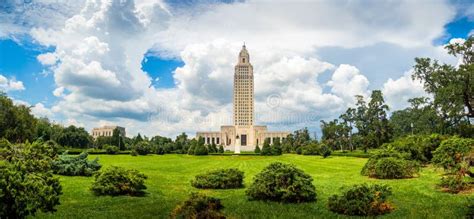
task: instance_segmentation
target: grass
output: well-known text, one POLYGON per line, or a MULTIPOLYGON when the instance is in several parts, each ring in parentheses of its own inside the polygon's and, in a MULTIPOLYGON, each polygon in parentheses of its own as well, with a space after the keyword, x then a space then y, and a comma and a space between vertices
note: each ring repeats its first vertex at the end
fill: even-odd
POLYGON ((146 182, 147 188, 147 195, 143 197, 134 197, 124 196, 116 197, 104 196, 98 197, 93 195, 89 188, 93 180, 93 177, 60 177, 64 193, 61 197, 61 203, 56 213, 39 213, 37 218, 166 218, 175 206, 187 198, 188 194, 194 191, 200 191, 209 195, 222 199, 225 214, 230 218, 334 218, 343 217, 328 210, 327 205, 327 200, 330 195, 340 193, 339 187, 359 183, 382 183, 390 185, 393 189, 393 194, 389 201, 395 205, 395 211, 382 217, 389 218, 462 218, 467 210, 467 199, 473 195, 461 194, 456 195, 440 192, 436 187, 442 172, 429 167, 422 170, 419 177, 411 179, 393 180, 382 180, 370 179, 360 175, 360 171, 367 159, 361 158, 336 156, 323 159, 319 156, 286 155, 274 157, 248 156, 193 156, 172 154, 166 155, 131 156, 127 155, 90 155, 90 160, 98 156, 104 168, 113 165, 137 169, 149 177, 146 182), (317 202, 300 204, 284 204, 260 201, 248 201, 245 196, 245 188, 225 190, 199 190, 191 187, 190 181, 196 175, 210 169, 235 167, 245 172, 245 186, 250 185, 253 177, 267 165, 275 161, 292 163, 313 177, 317 192, 317 202))

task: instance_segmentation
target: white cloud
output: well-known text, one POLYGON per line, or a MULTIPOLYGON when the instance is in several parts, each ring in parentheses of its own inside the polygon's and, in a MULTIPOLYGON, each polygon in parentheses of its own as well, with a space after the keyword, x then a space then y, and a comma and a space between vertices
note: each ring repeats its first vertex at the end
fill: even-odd
POLYGON ((55 54, 53 53, 45 53, 37 56, 38 61, 42 64, 45 65, 53 65, 57 62, 57 58, 55 54))
POLYGON ((409 105, 407 101, 408 99, 416 97, 428 97, 429 95, 424 91, 423 87, 423 83, 419 80, 412 80, 411 76, 413 71, 407 71, 403 76, 395 80, 390 77, 383 86, 382 91, 385 97, 387 103, 390 107, 392 111, 403 109, 409 105))
POLYGON ((50 118, 54 115, 53 114, 50 109, 46 108, 42 103, 36 103, 31 109, 32 114, 38 117, 45 117, 50 118))
POLYGON ((6 91, 4 92, 14 91, 25 90, 25 88, 22 81, 18 81, 13 78, 9 79, 8 79, 4 76, 0 74, 0 91, 6 91))
POLYGON ((347 102, 350 103, 354 101, 354 95, 360 95, 367 96, 368 91, 367 90, 369 83, 368 79, 363 75, 360 72, 356 67, 350 65, 342 64, 336 70, 333 74, 331 80, 327 83, 331 88, 332 92, 342 98, 347 102))

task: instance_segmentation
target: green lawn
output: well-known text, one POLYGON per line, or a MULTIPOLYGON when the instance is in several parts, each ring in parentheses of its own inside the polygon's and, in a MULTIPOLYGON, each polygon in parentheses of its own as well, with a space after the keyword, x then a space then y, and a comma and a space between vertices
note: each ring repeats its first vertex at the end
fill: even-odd
POLYGON ((271 162, 278 161, 294 164, 313 177, 317 192, 317 202, 300 204, 286 204, 258 201, 248 201, 245 196, 245 188, 228 190, 202 190, 200 191, 221 199, 225 207, 224 212, 229 218, 332 218, 343 217, 329 211, 327 207, 327 199, 331 195, 339 192, 339 187, 364 182, 389 184, 393 189, 394 194, 390 200, 396 208, 394 212, 384 216, 388 218, 462 218, 466 209, 467 198, 472 195, 456 195, 439 192, 434 186, 439 180, 441 172, 432 168, 423 168, 419 178, 399 180, 383 180, 369 179, 358 174, 366 161, 366 158, 342 157, 331 157, 323 159, 319 156, 286 155, 274 157, 246 156, 219 156, 157 155, 139 156, 135 157, 128 155, 97 155, 104 167, 114 165, 138 169, 149 177, 146 182, 148 194, 144 197, 130 197, 126 196, 116 197, 96 197, 89 190, 93 177, 61 177, 61 183, 63 187, 63 193, 58 211, 53 214, 38 214, 37 217, 46 218, 166 218, 174 207, 185 199, 190 192, 199 190, 190 186, 190 180, 197 174, 213 168, 225 168, 236 167, 245 172, 245 186, 251 183, 253 176, 271 162))

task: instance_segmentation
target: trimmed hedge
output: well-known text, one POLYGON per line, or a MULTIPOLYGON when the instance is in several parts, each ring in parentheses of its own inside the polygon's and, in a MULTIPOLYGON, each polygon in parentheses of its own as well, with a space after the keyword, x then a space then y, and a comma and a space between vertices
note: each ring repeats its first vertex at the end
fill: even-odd
POLYGON ((200 188, 209 189, 207 188, 216 189, 222 189, 239 188, 243 187, 244 172, 237 169, 232 168, 230 169, 219 169, 215 170, 202 174, 196 176, 194 180, 190 181, 193 187, 200 188))
POLYGON ((144 194, 146 187, 144 183, 147 178, 147 176, 133 169, 127 169, 120 167, 115 166, 111 166, 105 170, 95 174, 95 180, 92 185, 91 188, 95 195, 109 195, 113 196, 120 195, 128 195, 135 196, 144 194))
POLYGON ((340 195, 334 195, 328 198, 328 206, 331 211, 341 214, 355 216, 353 215, 362 216, 373 216, 380 215, 391 212, 394 208, 387 202, 387 198, 392 194, 391 188, 385 185, 373 185, 362 184, 358 185, 355 185, 348 189, 343 189, 343 193, 340 195))
POLYGON ((265 200, 283 202, 295 203, 316 201, 316 196, 315 187, 312 183, 313 180, 310 175, 305 173, 291 164, 286 164, 278 162, 275 162, 266 167, 260 173, 256 175, 253 182, 246 192, 246 194, 250 200, 265 200))
POLYGON ((219 211, 224 208, 221 203, 220 199, 206 196, 201 194, 196 193, 192 193, 188 199, 174 209, 171 214, 171 218, 202 219, 223 219, 227 218, 219 211))

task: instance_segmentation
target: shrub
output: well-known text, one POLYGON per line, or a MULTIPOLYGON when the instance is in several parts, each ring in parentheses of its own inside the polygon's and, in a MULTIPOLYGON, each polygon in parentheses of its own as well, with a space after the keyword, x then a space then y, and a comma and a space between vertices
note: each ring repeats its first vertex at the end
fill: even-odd
POLYGON ((272 155, 272 152, 270 144, 268 139, 267 138, 264 142, 263 146, 262 147, 262 151, 261 149, 260 155, 267 156, 272 155))
POLYGON ((458 171, 461 167, 463 162, 466 162, 468 154, 473 150, 474 146, 474 139, 469 139, 456 137, 452 137, 448 139, 443 141, 442 141, 441 145, 435 150, 433 160, 434 163, 449 172, 454 172, 458 171))
POLYGON ((320 153, 320 149, 318 144, 314 142, 311 143, 306 145, 305 145, 301 147, 301 154, 306 155, 319 155, 320 153))
POLYGON ((208 150, 206 146, 201 144, 198 144, 195 149, 194 151, 194 155, 208 155, 208 150))
POLYGON ((2 144, 3 149, 7 149, 9 153, 4 162, 0 163, 0 218, 24 218, 30 215, 34 216, 37 211, 46 212, 55 212, 55 206, 59 204, 59 197, 62 193, 62 188, 60 184, 59 178, 55 177, 51 170, 51 164, 52 160, 51 155, 52 148, 48 145, 40 142, 20 144, 7 144, 4 140, 2 144))
POLYGON ((412 135, 405 137, 399 138, 391 143, 384 144, 383 147, 386 148, 391 147, 398 151, 402 153, 405 153, 409 156, 405 157, 410 160, 415 160, 420 162, 425 163, 429 162, 433 157, 432 152, 439 147, 442 140, 447 137, 437 134, 433 134, 431 135, 412 135))
POLYGON ((82 152, 79 156, 74 156, 68 155, 67 151, 60 155, 57 160, 53 161, 52 166, 53 172, 60 175, 75 176, 91 176, 95 172, 101 168, 101 166, 98 162, 98 157, 91 161, 88 160, 88 152, 82 152))
POLYGON ((254 151, 254 153, 259 154, 260 154, 261 151, 259 146, 257 145, 254 151))
POLYGON ((146 187, 144 184, 146 178, 148 177, 141 173, 136 170, 131 169, 127 169, 120 167, 113 166, 96 174, 95 175, 95 180, 92 185, 91 189, 95 195, 130 195, 134 196, 143 194, 146 187))
POLYGON ((418 166, 415 162, 402 159, 391 157, 384 158, 378 159, 375 165, 374 174, 372 177, 383 179, 395 179, 410 178, 414 176, 419 170, 418 166))
POLYGON ((385 149, 387 150, 380 151, 371 156, 362 169, 361 174, 367 176, 375 178, 384 179, 394 179, 409 178, 413 177, 417 174, 419 170, 419 166, 417 162, 404 159, 402 155, 398 152, 385 149))
POLYGON ((456 175, 449 175, 441 178, 441 181, 439 185, 441 187, 445 190, 444 191, 451 193, 458 193, 470 187, 468 183, 464 181, 464 176, 456 175))
POLYGON ((220 145, 219 147, 219 151, 217 152, 221 153, 224 153, 224 149, 223 145, 220 145))
POLYGON ((136 150, 132 150, 130 154, 132 155, 130 156, 137 156, 138 154, 136 150))
POLYGON ((193 187, 200 188, 224 189, 237 188, 243 187, 244 172, 240 171, 241 170, 230 168, 232 169, 221 169, 210 171, 206 173, 198 175, 195 178, 191 183, 193 187))
POLYGON ((323 158, 325 158, 331 155, 332 151, 329 146, 328 146, 324 144, 320 147, 319 152, 321 156, 322 154, 323 158))
POLYGON ((171 218, 186 218, 207 219, 222 219, 226 218, 220 211, 223 207, 219 199, 211 197, 196 193, 192 193, 188 199, 184 202, 176 207, 171 214, 171 218))
POLYGON ((393 210, 393 207, 387 202, 387 198, 392 194, 391 188, 385 185, 373 185, 362 184, 356 185, 344 191, 342 195, 334 195, 328 198, 328 205, 330 210, 337 213, 346 215, 369 216, 374 216, 383 214, 388 213, 393 210))
POLYGON ((316 194, 314 185, 312 183, 313 179, 307 174, 293 165, 276 162, 266 167, 260 173, 255 176, 254 181, 246 192, 246 194, 250 200, 266 200, 284 202, 305 202, 316 201, 316 194))
POLYGON ((104 148, 107 154, 117 154, 119 152, 119 148, 116 146, 108 145, 104 145, 104 148))
POLYGON ((146 155, 150 153, 151 151, 151 147, 150 143, 145 141, 140 141, 142 142, 139 142, 134 145, 133 144, 132 150, 136 151, 138 154, 139 155, 146 155))

